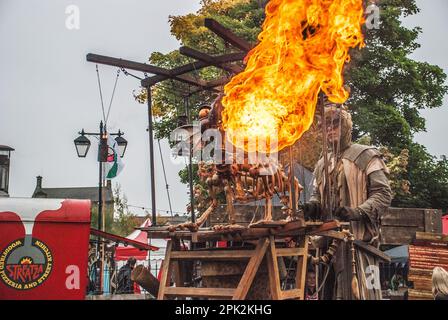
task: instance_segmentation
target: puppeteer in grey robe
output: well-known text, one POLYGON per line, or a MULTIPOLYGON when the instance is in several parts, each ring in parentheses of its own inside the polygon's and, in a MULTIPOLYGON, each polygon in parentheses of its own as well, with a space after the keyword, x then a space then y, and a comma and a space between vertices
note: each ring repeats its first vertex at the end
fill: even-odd
MULTIPOLYGON (((350 222, 350 231, 354 236, 355 240, 361 240, 366 244, 379 248, 379 215, 390 206, 392 194, 387 176, 388 170, 379 151, 374 147, 351 143, 352 124, 350 114, 341 108, 327 108, 325 115, 325 122, 328 128, 328 142, 334 146, 328 154, 328 181, 325 180, 324 159, 320 159, 316 166, 314 174, 313 194, 309 202, 322 205, 326 198, 330 202, 325 208, 331 208, 337 219, 350 222), (329 197, 325 197, 324 191, 328 182, 327 190, 329 197)), ((363 300, 381 300, 381 291, 378 274, 379 261, 377 257, 355 246, 356 270, 358 284, 359 298, 363 300)), ((354 298, 351 288, 351 257, 350 250, 346 244, 342 243, 337 248, 333 267, 334 273, 333 299, 341 299, 348 300, 354 298)))

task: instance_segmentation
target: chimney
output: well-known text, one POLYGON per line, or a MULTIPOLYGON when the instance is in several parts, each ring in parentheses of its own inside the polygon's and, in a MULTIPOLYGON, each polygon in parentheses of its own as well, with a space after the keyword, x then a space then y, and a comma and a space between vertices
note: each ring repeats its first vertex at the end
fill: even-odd
POLYGON ((34 198, 46 198, 47 196, 47 195, 42 189, 42 176, 37 176, 36 179, 36 185, 35 190, 32 196, 34 198))
POLYGON ((37 176, 36 179, 37 180, 36 183, 36 190, 41 190, 42 188, 42 176, 37 176))

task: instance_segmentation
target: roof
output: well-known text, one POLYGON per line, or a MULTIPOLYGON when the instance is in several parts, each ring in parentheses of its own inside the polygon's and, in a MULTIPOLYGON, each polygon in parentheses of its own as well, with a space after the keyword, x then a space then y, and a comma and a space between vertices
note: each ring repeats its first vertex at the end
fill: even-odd
POLYGON ((403 245, 391 249, 384 252, 386 254, 391 257, 391 262, 394 263, 406 263, 408 260, 409 256, 409 252, 408 245, 403 245))
MULTIPOLYGON (((90 200, 94 202, 98 202, 98 187, 67 187, 63 188, 42 188, 33 194, 33 198, 42 197, 49 198, 68 199, 86 199, 90 200)), ((113 202, 113 197, 112 190, 104 186, 105 202, 113 202)))
POLYGON ((12 151, 16 150, 8 146, 4 145, 0 145, 0 150, 12 151))

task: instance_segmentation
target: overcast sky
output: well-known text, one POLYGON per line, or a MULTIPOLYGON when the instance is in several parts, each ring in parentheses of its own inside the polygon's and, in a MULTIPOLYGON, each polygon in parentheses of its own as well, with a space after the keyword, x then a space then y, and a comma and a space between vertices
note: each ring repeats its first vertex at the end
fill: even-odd
MULTIPOLYGON (((101 110, 94 64, 86 62, 85 55, 89 52, 144 62, 152 51, 159 51, 165 53, 178 48, 179 44, 169 32, 168 16, 195 12, 199 7, 199 0, 70 0, 0 0, 0 30, 1 48, 0 71, 0 144, 8 145, 16 149, 12 156, 10 180, 10 195, 16 197, 30 197, 35 187, 35 176, 42 175, 44 187, 96 186, 98 178, 98 164, 96 160, 96 145, 94 141, 86 159, 77 158, 73 142, 79 130, 97 131, 101 115, 101 110), (80 30, 70 30, 66 28, 66 6, 74 4, 80 9, 80 30)), ((123 130, 129 143, 127 152, 123 160, 126 166, 122 173, 112 183, 120 183, 130 205, 150 207, 149 165, 146 108, 133 100, 132 91, 138 88, 138 80, 121 74, 109 120, 109 131, 123 130)), ((444 35, 448 5, 446 0, 418 0, 421 10, 420 15, 406 19, 408 26, 419 25, 424 29, 419 41, 423 46, 414 53, 413 58, 438 65, 448 72, 448 64, 446 57, 448 46, 444 35)), ((448 146, 445 140, 448 99, 446 97, 442 109, 423 111, 427 121, 427 132, 418 134, 416 139, 427 146, 430 152, 436 155, 448 154, 448 146)), ((167 144, 162 142, 162 153, 164 157, 174 210, 183 212, 188 199, 186 186, 179 183, 177 173, 183 166, 171 164, 167 144)), ((168 205, 159 152, 155 143, 157 198, 157 207, 167 212, 168 205)), ((105 102, 109 101, 116 73, 115 67, 99 66, 105 102)), ((144 214, 142 210, 132 208, 136 214, 144 214)))

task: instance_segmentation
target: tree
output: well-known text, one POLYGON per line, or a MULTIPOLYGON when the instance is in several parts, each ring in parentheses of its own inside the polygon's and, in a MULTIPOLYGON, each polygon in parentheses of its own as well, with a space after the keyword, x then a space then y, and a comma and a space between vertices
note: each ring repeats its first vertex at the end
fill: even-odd
POLYGON ((129 211, 127 203, 127 197, 122 193, 120 184, 116 184, 114 191, 114 204, 115 210, 114 219, 111 230, 112 233, 125 237, 134 231, 134 228, 138 226, 139 222, 136 215, 129 211))
MULTIPOLYGON (((344 78, 351 90, 350 98, 347 102, 352 114, 354 123, 354 140, 368 135, 374 145, 386 147, 391 153, 393 158, 399 157, 403 150, 409 150, 409 166, 406 172, 401 171, 399 178, 410 182, 410 194, 397 193, 393 205, 423 207, 447 208, 448 181, 448 167, 446 159, 438 160, 431 156, 423 146, 413 142, 414 134, 425 130, 425 120, 419 112, 423 109, 441 107, 444 94, 448 91, 445 84, 446 76, 440 67, 424 62, 414 61, 408 57, 418 46, 417 39, 422 30, 418 28, 408 29, 402 25, 401 18, 409 15, 418 14, 419 10, 414 0, 381 0, 380 5, 381 21, 379 29, 366 29, 364 33, 366 46, 361 50, 355 49, 351 51, 351 61, 345 70, 344 78)), ((170 16, 171 32, 183 44, 211 54, 221 54, 232 50, 203 26, 204 17, 212 17, 249 42, 255 43, 263 21, 263 8, 266 1, 250 0, 203 0, 201 9, 196 13, 182 16, 170 16)), ((155 109, 158 121, 156 127, 156 137, 168 137, 171 130, 177 126, 176 116, 184 112, 183 99, 179 92, 189 93, 189 87, 183 84, 170 85, 165 82, 156 86, 153 93, 155 109)), ((177 50, 167 54, 153 53, 149 59, 151 63, 170 68, 191 61, 180 55, 177 50)), ((224 71, 209 67, 193 73, 197 77, 208 79, 226 75, 224 71)), ((192 112, 193 118, 199 111, 195 107, 199 101, 214 99, 214 94, 204 92, 191 98, 192 112)), ((141 91, 135 98, 142 102, 146 100, 145 92, 141 91)))
POLYGON ((352 60, 344 75, 352 94, 347 102, 352 113, 354 125, 354 138, 357 139, 363 135, 370 135, 373 144, 387 147, 395 156, 405 149, 409 151, 409 164, 407 172, 403 173, 402 178, 408 180, 410 184, 409 194, 405 193, 396 194, 392 205, 420 207, 447 208, 446 196, 448 192, 446 164, 445 160, 438 161, 428 153, 426 149, 413 141, 414 134, 425 130, 425 120, 420 113, 421 109, 441 107, 444 96, 448 89, 445 84, 446 76, 440 67, 412 60, 407 56, 420 46, 417 41, 421 28, 408 29, 402 25, 401 17, 417 14, 419 10, 414 0, 383 0, 380 5, 381 9, 381 23, 379 29, 366 30, 365 36, 366 47, 359 51, 351 50, 352 60), (443 176, 432 177, 437 172, 443 176))

